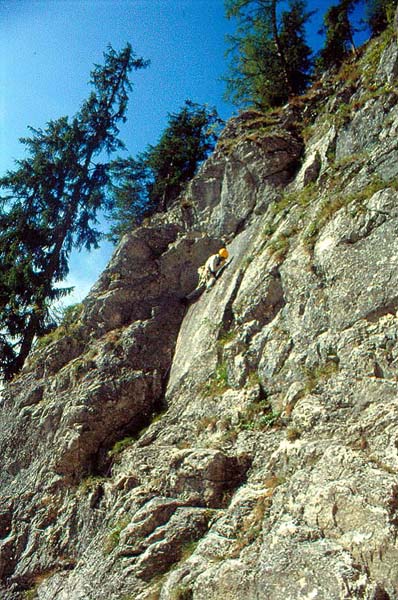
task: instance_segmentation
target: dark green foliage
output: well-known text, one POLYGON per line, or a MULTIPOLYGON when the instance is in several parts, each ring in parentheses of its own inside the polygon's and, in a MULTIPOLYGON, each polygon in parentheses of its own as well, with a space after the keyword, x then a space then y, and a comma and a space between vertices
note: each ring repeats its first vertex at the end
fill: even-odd
POLYGON ((111 163, 111 173, 110 190, 113 200, 110 215, 112 224, 108 236, 111 241, 117 243, 124 234, 140 224, 143 218, 148 212, 148 204, 147 183, 149 176, 148 170, 142 157, 135 159, 132 156, 125 159, 119 158, 111 163))
POLYGON ((359 0, 340 0, 337 4, 330 7, 325 14, 323 31, 326 35, 325 45, 319 53, 317 60, 317 69, 321 72, 328 69, 340 66, 351 50, 355 50, 354 37, 354 29, 349 18, 359 0))
POLYGON ((128 75, 131 70, 144 67, 146 62, 135 58, 130 45, 128 45, 118 54, 110 47, 104 56, 104 66, 96 65, 91 74, 92 93, 72 119, 65 117, 49 122, 44 130, 31 128, 32 136, 21 140, 26 146, 26 158, 17 162, 17 168, 0 179, 0 187, 5 191, 0 210, 0 259, 2 266, 0 277, 0 366, 6 378, 11 378, 22 366, 36 337, 46 333, 49 319, 49 306, 69 291, 56 286, 67 276, 69 254, 73 248, 91 248, 97 246, 100 234, 94 227, 97 211, 106 204, 105 187, 109 179, 107 163, 96 160, 105 150, 108 154, 120 147, 118 123, 125 120, 130 83, 128 75))
POLYGON ((152 181, 149 191, 151 205, 155 208, 159 207, 164 211, 179 195, 185 183, 192 179, 198 167, 214 148, 217 138, 217 130, 221 122, 215 109, 210 110, 205 106, 201 106, 190 101, 186 101, 185 105, 178 113, 170 115, 168 125, 156 146, 150 146, 145 154, 145 160, 152 174, 152 181))
POLYGON ((398 0, 367 0, 366 21, 370 29, 373 36, 379 35, 384 30, 387 28, 388 24, 392 22, 395 11, 398 5, 398 0))
POLYGON ((115 242, 126 232, 141 222, 144 217, 159 211, 166 211, 170 205, 180 194, 184 186, 194 175, 201 164, 214 148, 217 138, 218 129, 222 122, 215 111, 187 100, 182 109, 177 113, 169 115, 168 124, 159 141, 155 146, 151 146, 136 158, 119 159, 112 164, 112 193, 114 200, 114 206, 110 216, 114 222, 111 228, 110 238, 115 242))
POLYGON ((313 65, 311 57, 311 48, 306 44, 305 35, 305 25, 313 13, 305 12, 305 1, 296 0, 290 3, 290 10, 282 13, 280 39, 281 45, 285 54, 286 58, 287 78, 293 94, 299 94, 303 93, 310 83, 310 72, 313 65))
POLYGON ((305 40, 305 26, 313 13, 306 11, 306 2, 302 0, 290 0, 288 9, 281 12, 277 10, 282 3, 278 0, 225 0, 226 17, 237 19, 237 34, 228 38, 230 44, 229 55, 231 59, 229 77, 225 78, 227 85, 226 98, 238 105, 252 105, 262 110, 283 104, 291 96, 302 93, 310 83, 310 72, 312 67, 311 50, 305 40))

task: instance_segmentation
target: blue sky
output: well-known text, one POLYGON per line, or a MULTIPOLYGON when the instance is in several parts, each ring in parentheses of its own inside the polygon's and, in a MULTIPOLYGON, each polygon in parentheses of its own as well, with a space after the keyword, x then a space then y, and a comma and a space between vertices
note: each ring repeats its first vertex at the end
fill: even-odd
MULTIPOLYGON (((29 134, 27 127, 43 128, 49 120, 75 113, 89 92, 88 80, 93 64, 102 62, 102 55, 109 43, 118 51, 129 41, 136 54, 152 62, 148 68, 132 75, 133 87, 130 99, 127 123, 122 127, 121 136, 131 154, 141 151, 150 143, 155 144, 166 124, 168 113, 178 111, 186 99, 215 107, 225 120, 237 110, 223 101, 224 85, 220 79, 226 73, 225 52, 225 35, 234 31, 234 23, 224 19, 224 0, 0 0, 0 174, 13 167, 13 160, 22 157, 23 148, 18 139, 29 134)), ((100 250, 90 253, 72 254, 68 284, 76 286, 75 292, 67 298, 67 303, 81 301, 108 261, 113 247, 104 241, 100 250)), ((308 2, 309 8, 318 8, 318 13, 313 18, 312 30, 316 32, 321 26, 323 14, 332 1, 308 2)), ((321 39, 315 35, 309 41, 312 46, 319 46, 321 39)))

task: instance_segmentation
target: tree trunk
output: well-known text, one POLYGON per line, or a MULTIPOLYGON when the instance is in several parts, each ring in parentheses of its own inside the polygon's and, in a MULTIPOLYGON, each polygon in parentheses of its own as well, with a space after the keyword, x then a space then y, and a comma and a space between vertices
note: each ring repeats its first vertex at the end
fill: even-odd
POLYGON ((289 69, 282 46, 279 35, 278 29, 277 16, 276 9, 278 0, 271 0, 271 19, 273 35, 276 50, 282 66, 283 74, 287 91, 289 97, 293 95, 293 88, 290 79, 290 74, 289 69))

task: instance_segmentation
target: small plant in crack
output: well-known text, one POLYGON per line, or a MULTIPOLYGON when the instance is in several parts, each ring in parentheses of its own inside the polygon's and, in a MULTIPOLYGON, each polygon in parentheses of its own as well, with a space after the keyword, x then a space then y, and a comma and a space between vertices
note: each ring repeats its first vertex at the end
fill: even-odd
POLYGON ((272 504, 272 497, 277 487, 285 482, 284 477, 273 475, 265 483, 265 491, 259 496, 250 513, 243 521, 241 525, 236 539, 231 551, 232 558, 237 558, 244 548, 256 542, 261 535, 264 521, 268 515, 272 504))
POLYGON ((126 518, 117 522, 112 528, 108 534, 105 541, 103 549, 104 555, 108 555, 119 545, 121 532, 128 526, 129 520, 126 518))
POLYGON ((192 588, 191 587, 187 585, 180 584, 174 588, 171 592, 170 599, 173 600, 192 600, 193 596, 192 588))
POLYGON ((116 442, 115 443, 111 450, 109 450, 108 455, 111 459, 117 456, 122 453, 125 449, 129 447, 136 441, 136 437, 130 436, 128 436, 116 442))
POLYGON ((295 427, 289 427, 286 432, 286 439, 291 442, 293 442, 300 438, 302 434, 301 430, 295 427))
POLYGON ((280 420, 281 412, 273 409, 270 403, 267 399, 260 399, 249 404, 244 414, 242 414, 237 427, 239 431, 245 430, 249 430, 253 431, 258 430, 262 431, 280 425, 280 420))
POLYGON ((305 384, 304 393, 309 394, 315 390, 318 385, 327 381, 335 374, 339 371, 339 364, 338 359, 334 360, 330 359, 326 363, 322 365, 318 365, 314 367, 304 369, 305 380, 305 384))
POLYGON ((226 345, 231 342, 235 339, 237 335, 237 331, 232 329, 227 331, 222 331, 218 338, 217 343, 220 348, 222 348, 226 345))
POLYGON ((205 384, 202 391, 205 396, 212 397, 223 394, 229 387, 228 382, 227 365, 225 361, 218 364, 215 371, 208 381, 205 384))

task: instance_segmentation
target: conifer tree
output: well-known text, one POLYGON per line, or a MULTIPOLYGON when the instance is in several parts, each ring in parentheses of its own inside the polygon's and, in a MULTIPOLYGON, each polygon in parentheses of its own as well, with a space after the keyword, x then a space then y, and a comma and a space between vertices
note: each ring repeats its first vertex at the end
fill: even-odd
POLYGON ((167 126, 156 145, 151 145, 136 158, 119 159, 112 164, 112 189, 114 200, 114 207, 111 213, 112 225, 110 238, 115 242, 126 232, 141 222, 142 218, 156 212, 164 212, 181 192, 184 186, 195 174, 199 166, 207 157, 215 147, 219 127, 222 122, 216 111, 187 100, 184 105, 178 112, 169 115, 167 126))
POLYGON ((215 109, 211 109, 188 100, 178 113, 170 114, 168 120, 168 124, 159 141, 155 146, 150 146, 145 153, 145 160, 152 174, 152 181, 149 188, 149 196, 151 207, 165 211, 168 207, 179 195, 183 187, 194 175, 198 167, 214 148, 217 138, 218 129, 222 122, 215 109))
POLYGON ((354 28, 351 22, 350 17, 355 7, 359 0, 340 0, 337 4, 330 7, 326 12, 324 18, 324 28, 320 31, 326 34, 325 44, 319 53, 317 61, 317 71, 321 72, 331 68, 336 68, 340 66, 347 57, 350 51, 355 51, 354 34, 354 28))
POLYGON ((386 29, 388 25, 393 19, 395 11, 398 5, 398 0, 367 0, 366 21, 370 29, 373 36, 379 35, 382 31, 386 29))
POLYGON ((121 52, 117 53, 110 46, 104 56, 104 64, 95 66, 91 74, 92 93, 72 119, 65 117, 49 122, 44 130, 30 128, 32 136, 21 140, 27 148, 27 157, 17 162, 17 169, 9 172, 0 179, 0 187, 5 192, 0 209, 0 260, 2 267, 0 274, 0 367, 5 377, 9 379, 22 367, 35 338, 45 332, 51 303, 69 291, 57 286, 68 274, 68 259, 72 248, 95 248, 101 235, 94 227, 98 210, 106 204, 105 187, 108 181, 108 164, 99 160, 105 153, 111 153, 121 147, 118 125, 125 120, 130 85, 129 74, 132 69, 142 69, 147 63, 134 55, 129 44, 121 52))
POLYGON ((237 34, 229 37, 230 47, 228 53, 231 58, 229 76, 225 78, 227 85, 226 98, 238 105, 252 105, 260 109, 264 109, 283 104, 290 96, 302 93, 310 82, 310 72, 312 67, 311 50, 305 41, 305 26, 313 13, 306 11, 306 2, 302 0, 290 0, 288 9, 283 11, 278 10, 283 3, 278 0, 225 0, 227 18, 237 18, 237 34))
POLYGON ((314 14, 314 11, 308 12, 305 9, 306 5, 304 1, 298 0, 290 3, 290 10, 282 13, 281 22, 280 42, 285 54, 286 58, 287 80, 288 78, 290 88, 294 94, 302 94, 308 86, 311 79, 310 75, 313 65, 311 57, 312 52, 305 39, 305 26, 310 17, 314 14))
POLYGON ((143 156, 141 154, 136 158, 130 156, 127 158, 117 158, 111 165, 110 191, 112 202, 108 216, 111 222, 110 230, 108 237, 113 243, 117 243, 124 234, 141 224, 144 217, 149 214, 148 185, 150 175, 143 156))

